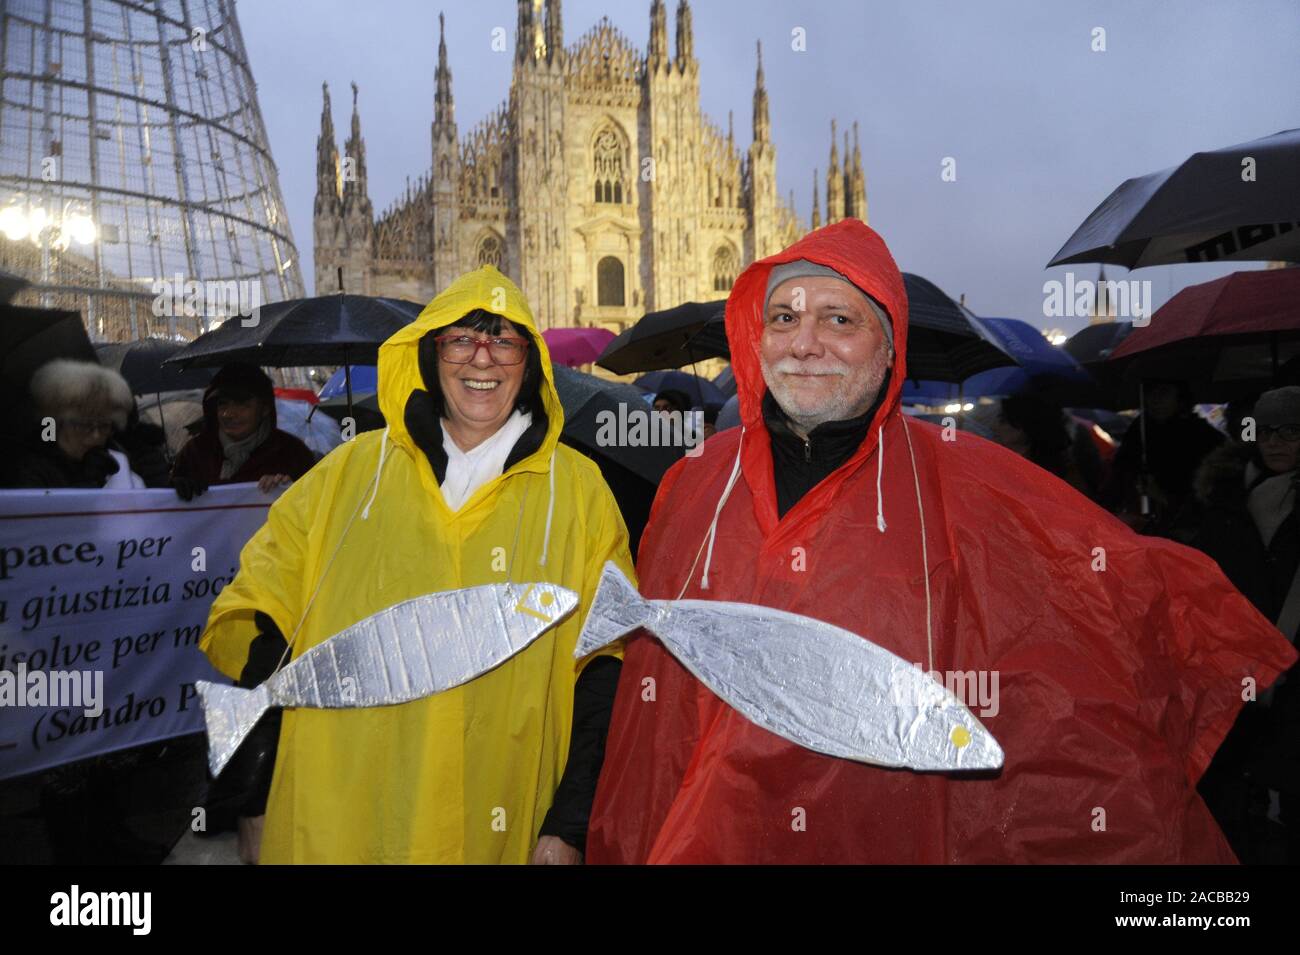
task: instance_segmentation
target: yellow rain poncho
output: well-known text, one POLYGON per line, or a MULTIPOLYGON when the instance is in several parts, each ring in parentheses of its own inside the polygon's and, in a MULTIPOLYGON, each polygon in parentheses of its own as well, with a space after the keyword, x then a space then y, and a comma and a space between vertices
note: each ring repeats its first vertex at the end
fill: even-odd
POLYGON ((256 610, 268 614, 291 642, 294 657, 357 621, 411 596, 496 583, 548 581, 580 594, 576 612, 500 667, 458 688, 405 704, 363 709, 285 710, 261 851, 265 863, 527 863, 567 760, 576 680, 585 662, 571 657, 606 559, 633 573, 624 521, 595 464, 558 441, 564 422, 548 352, 521 291, 496 269, 485 267, 461 277, 432 301, 415 321, 381 345, 378 363, 379 399, 389 430, 360 435, 340 446, 285 492, 241 554, 239 574, 214 603, 200 646, 219 670, 236 678, 247 660, 256 610), (408 396, 424 386, 418 365, 418 342, 427 332, 450 324, 475 309, 487 309, 530 331, 541 353, 542 395, 549 426, 541 448, 480 488, 454 513, 444 501, 433 468, 402 422, 408 396))

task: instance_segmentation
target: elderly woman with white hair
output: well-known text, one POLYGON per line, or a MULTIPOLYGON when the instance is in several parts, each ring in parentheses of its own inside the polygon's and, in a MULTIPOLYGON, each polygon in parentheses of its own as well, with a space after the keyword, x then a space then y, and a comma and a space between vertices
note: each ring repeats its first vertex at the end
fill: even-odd
POLYGON ((122 376, 93 362, 57 359, 39 367, 30 384, 30 395, 35 414, 31 436, 20 451, 14 470, 14 486, 32 488, 83 488, 144 489, 146 483, 132 471, 126 454, 107 446, 115 433, 125 429, 134 401, 129 385, 122 376))

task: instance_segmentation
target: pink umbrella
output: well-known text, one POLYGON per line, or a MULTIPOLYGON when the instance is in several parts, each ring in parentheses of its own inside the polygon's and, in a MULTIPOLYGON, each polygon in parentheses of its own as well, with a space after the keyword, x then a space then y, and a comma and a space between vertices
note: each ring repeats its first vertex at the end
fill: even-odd
POLYGON ((578 328, 555 328, 544 330, 542 334, 545 340, 553 362, 570 367, 577 367, 592 363, 598 358, 610 341, 617 337, 611 330, 600 328, 582 327, 578 328))

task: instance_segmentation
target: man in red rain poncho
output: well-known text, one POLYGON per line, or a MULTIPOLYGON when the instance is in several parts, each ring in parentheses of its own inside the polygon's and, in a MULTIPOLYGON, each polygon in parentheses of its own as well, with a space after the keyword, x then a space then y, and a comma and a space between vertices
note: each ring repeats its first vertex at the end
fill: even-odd
POLYGON ((1234 856, 1194 787, 1242 705, 1296 659, 1287 641, 1232 588, 1211 560, 1178 544, 1139 536, 1055 477, 990 442, 903 416, 899 398, 906 372, 907 304, 900 272, 880 237, 859 220, 847 218, 744 270, 728 299, 726 321, 743 427, 721 432, 664 476, 637 561, 641 592, 649 598, 742 601, 801 614, 845 628, 940 676, 993 690, 993 699, 965 699, 1006 753, 998 773, 947 774, 885 769, 814 753, 760 728, 708 691, 650 635, 640 631, 628 645, 587 841, 592 863, 851 863, 1234 862, 1234 856))

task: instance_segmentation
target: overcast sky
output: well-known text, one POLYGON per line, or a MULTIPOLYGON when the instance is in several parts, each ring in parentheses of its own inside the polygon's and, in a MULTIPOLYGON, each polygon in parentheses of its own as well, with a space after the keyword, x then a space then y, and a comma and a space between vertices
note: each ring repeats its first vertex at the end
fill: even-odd
MULTIPOLYGON (((982 315, 1014 317, 1073 330, 1085 320, 1043 318, 1043 282, 1066 273, 1043 266, 1095 206, 1124 179, 1174 165, 1194 151, 1234 144, 1300 125, 1300 4, 1293 0, 1099 0, 1065 3, 1036 0, 820 0, 694 0, 692 7, 703 111, 723 130, 733 109, 739 147, 749 144, 756 40, 762 40, 780 194, 793 190, 801 218, 810 213, 812 169, 820 171, 822 203, 833 116, 843 128, 859 121, 871 225, 884 236, 901 268, 924 275, 982 315), (943 158, 956 159, 956 182, 941 181, 943 158), (1092 51, 1095 27, 1105 28, 1106 51, 1092 51), (792 31, 801 26, 807 51, 792 50, 792 31)), ((372 201, 381 210, 429 166, 439 6, 429 0, 261 0, 239 4, 238 11, 295 238, 304 264, 310 263, 321 82, 329 81, 340 148, 350 120, 350 81, 358 82, 372 201)), ((512 54, 491 52, 491 34, 496 26, 514 34, 514 0, 443 3, 458 128, 464 133, 508 96, 512 54)), ((606 15, 642 51, 649 33, 649 0, 565 0, 562 13, 567 47, 606 15)), ((1152 280, 1156 306, 1184 285, 1217 277, 1234 267, 1165 266, 1138 270, 1132 277, 1152 280)), ((669 43, 674 44, 676 1, 667 0, 669 43)), ((1096 278, 1096 265, 1074 266, 1078 278, 1096 278)), ((1107 268, 1107 278, 1124 277, 1123 269, 1107 268)))

